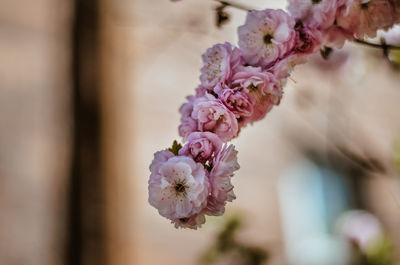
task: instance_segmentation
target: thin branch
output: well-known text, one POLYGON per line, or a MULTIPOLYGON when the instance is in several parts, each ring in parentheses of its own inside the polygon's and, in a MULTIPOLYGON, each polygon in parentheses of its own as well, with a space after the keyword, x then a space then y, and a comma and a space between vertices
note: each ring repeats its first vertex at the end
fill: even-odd
POLYGON ((248 7, 248 6, 237 3, 231 1, 215 0, 213 0, 222 4, 222 5, 229 6, 233 7, 240 10, 248 12, 249 11, 254 10, 254 8, 248 7))
POLYGON ((385 49, 400 49, 400 46, 397 46, 385 44, 381 44, 373 43, 358 39, 355 39, 354 42, 367 46, 374 48, 385 49))
MULTIPOLYGON (((373 48, 384 49, 388 50, 393 49, 400 50, 400 46, 389 45, 385 44, 379 44, 368 42, 364 40, 358 39, 354 39, 354 42, 358 43, 362 45, 368 46, 373 48)), ((220 3, 223 5, 233 7, 247 12, 255 9, 235 2, 222 0, 213 0, 220 3)))

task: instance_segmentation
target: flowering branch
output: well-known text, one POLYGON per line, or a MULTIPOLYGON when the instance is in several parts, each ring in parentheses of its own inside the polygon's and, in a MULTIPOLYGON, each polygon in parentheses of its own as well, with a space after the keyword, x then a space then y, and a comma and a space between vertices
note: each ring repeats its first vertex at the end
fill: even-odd
MULTIPOLYGON (((384 50, 388 50, 393 49, 400 50, 400 46, 390 45, 384 43, 382 44, 372 43, 364 40, 358 39, 354 39, 354 43, 355 42, 359 44, 374 48, 382 49, 384 50)), ((252 10, 254 10, 255 9, 235 2, 222 0, 213 0, 220 3, 224 6, 228 6, 244 11, 248 12, 252 10)))
MULTIPOLYGON (((242 128, 264 118, 273 107, 279 105, 283 95, 283 88, 295 66, 306 62, 308 56, 316 53, 322 49, 322 55, 327 57, 332 49, 327 47, 341 47, 346 40, 353 40, 353 36, 373 36, 378 29, 387 28, 395 24, 400 18, 400 13, 393 14, 391 7, 400 10, 400 5, 380 6, 361 11, 353 6, 358 6, 359 1, 343 2, 338 0, 312 1, 289 1, 289 12, 279 9, 252 10, 246 6, 223 0, 213 0, 218 2, 217 13, 217 27, 230 19, 224 8, 231 6, 247 12, 245 24, 238 27, 238 47, 228 42, 213 45, 203 53, 200 74, 200 83, 194 94, 187 97, 187 101, 180 107, 181 123, 178 128, 183 144, 175 142, 171 148, 156 152, 150 166, 149 189, 149 203, 158 210, 160 215, 168 219, 177 227, 197 229, 206 222, 205 216, 218 216, 223 215, 226 205, 236 199, 231 179, 240 167, 237 161, 237 150, 229 141, 238 136, 242 128), (375 13, 392 14, 383 19, 375 19, 375 13), (360 12, 372 23, 362 23, 360 12), (349 13, 343 14, 344 9, 350 9, 349 13), (299 9, 308 11, 296 13, 299 9)), ((382 45, 356 40, 363 44, 381 48, 387 57, 388 47, 382 40, 382 45)))

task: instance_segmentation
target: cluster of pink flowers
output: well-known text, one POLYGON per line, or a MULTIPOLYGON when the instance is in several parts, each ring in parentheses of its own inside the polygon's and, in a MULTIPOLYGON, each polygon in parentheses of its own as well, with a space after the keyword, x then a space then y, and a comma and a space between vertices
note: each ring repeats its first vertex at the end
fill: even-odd
POLYGON ((151 205, 158 209, 159 213, 173 222, 176 227, 186 227, 195 229, 205 222, 205 214, 217 216, 224 214, 226 202, 231 201, 236 198, 233 192, 233 187, 230 180, 233 175, 233 172, 239 169, 239 165, 237 161, 237 152, 232 145, 224 144, 216 134, 206 131, 204 132, 194 132, 189 135, 188 140, 183 148, 175 143, 174 147, 168 150, 164 150, 156 153, 153 161, 150 166, 151 174, 149 182, 149 201, 151 205))
POLYGON ((400 0, 289 0, 289 5, 288 9, 296 21, 300 21, 304 25, 319 30, 323 36, 323 41, 326 46, 339 47, 343 46, 345 40, 352 40, 356 38, 375 37, 378 29, 382 29, 387 30, 395 24, 400 22, 400 0))
POLYGON ((175 142, 173 147, 156 153, 150 166, 149 195, 149 203, 158 210, 161 215, 169 219, 178 227, 197 228, 205 222, 205 215, 217 216, 224 214, 226 203, 235 199, 231 182, 234 171, 238 170, 237 153, 233 145, 227 143, 238 135, 243 127, 265 117, 274 105, 279 105, 283 94, 283 87, 292 70, 297 64, 304 63, 308 56, 319 51, 323 45, 342 46, 344 41, 357 37, 374 36, 377 29, 387 29, 399 20, 400 0, 289 0, 289 14, 282 10, 267 9, 262 11, 249 11, 245 24, 238 28, 239 40, 238 48, 229 43, 217 44, 207 50, 202 57, 203 65, 201 69, 200 84, 195 91, 180 108, 181 118, 179 133, 185 143, 183 147, 175 142))

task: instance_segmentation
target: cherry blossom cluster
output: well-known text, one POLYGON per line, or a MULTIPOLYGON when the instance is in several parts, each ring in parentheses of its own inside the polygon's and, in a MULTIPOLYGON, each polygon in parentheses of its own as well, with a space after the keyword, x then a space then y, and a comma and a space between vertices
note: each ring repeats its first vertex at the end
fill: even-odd
POLYGON ((198 228, 205 222, 205 215, 218 216, 224 213, 226 204, 235 198, 231 181, 235 171, 239 169, 235 147, 229 141, 238 136, 241 129, 247 125, 264 118, 274 105, 279 105, 283 94, 283 88, 292 70, 297 64, 304 63, 309 55, 318 52, 322 46, 341 47, 346 39, 373 37, 378 29, 387 29, 399 22, 400 12, 400 0, 289 0, 288 11, 267 9, 260 11, 253 10, 248 13, 245 24, 238 28, 239 42, 238 47, 229 43, 217 44, 207 50, 202 56, 202 65, 199 85, 194 94, 187 97, 187 101, 180 107, 181 121, 178 131, 184 142, 183 146, 174 141, 173 147, 156 153, 150 166, 149 193, 149 203, 158 210, 159 214, 171 220, 175 227, 198 228))

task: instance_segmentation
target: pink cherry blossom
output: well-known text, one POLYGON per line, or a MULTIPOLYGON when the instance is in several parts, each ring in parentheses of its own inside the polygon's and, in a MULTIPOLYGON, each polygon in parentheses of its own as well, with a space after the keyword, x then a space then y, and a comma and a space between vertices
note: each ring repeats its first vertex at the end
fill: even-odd
POLYGON ((201 74, 200 78, 202 86, 206 88, 212 88, 216 85, 221 82, 225 82, 230 76, 233 69, 238 66, 241 62, 241 57, 240 50, 227 42, 223 44, 217 44, 208 49, 202 56, 203 66, 201 69, 201 74))
POLYGON ((219 91, 219 97, 226 107, 234 113, 237 119, 238 118, 248 117, 252 116, 254 109, 253 104, 250 99, 247 93, 246 93, 241 89, 231 89, 228 87, 223 88, 225 89, 218 89, 219 91))
POLYGON ((296 43, 294 49, 297 53, 309 54, 317 52, 320 48, 322 43, 322 36, 321 31, 310 27, 299 25, 296 29, 296 43))
POLYGON ((287 76, 288 77, 289 77, 295 66, 299 65, 300 64, 304 64, 307 60, 307 56, 302 55, 302 54, 293 53, 288 56, 277 62, 272 66, 270 70, 274 75, 276 78, 280 80, 281 86, 285 84, 287 76))
POLYGON ((210 132, 193 132, 188 136, 188 141, 183 148, 179 150, 179 155, 183 155, 190 156, 196 161, 204 164, 208 161, 212 160, 212 159, 220 150, 222 146, 222 142, 219 137, 215 134, 210 132))
POLYGON ((160 166, 171 158, 175 156, 171 151, 167 150, 161 150, 163 151, 159 151, 154 154, 154 158, 149 168, 151 172, 156 172, 159 170, 160 166))
POLYGON ((300 21, 306 26, 321 29, 326 29, 333 25, 335 20, 335 16, 337 11, 338 5, 338 0, 289 0, 289 4, 288 9, 291 14, 295 19, 296 21, 300 21))
POLYGON ((195 214, 189 217, 176 219, 171 222, 175 225, 175 228, 186 228, 195 229, 199 228, 204 224, 206 220, 204 214, 202 213, 198 214, 195 214))
POLYGON ((158 210, 159 214, 171 220, 186 218, 199 213, 206 207, 210 186, 207 173, 202 164, 195 162, 191 157, 181 156, 175 156, 171 157, 171 152, 166 150, 156 154, 150 167, 151 171, 149 182, 149 203, 158 210), (167 157, 171 158, 165 161, 167 157))
POLYGON ((342 48, 346 40, 351 41, 355 38, 354 37, 353 33, 342 28, 338 26, 335 25, 323 31, 321 31, 323 37, 323 41, 322 41, 325 46, 338 48, 342 48))
POLYGON ((252 95, 251 91, 258 91, 261 96, 270 95, 269 100, 274 104, 279 104, 280 99, 282 95, 282 90, 277 79, 274 74, 268 71, 264 71, 259 67, 253 67, 249 66, 247 67, 242 67, 233 77, 233 84, 242 88, 246 89, 250 91, 250 95, 252 95))
POLYGON ((181 123, 178 128, 179 134, 185 140, 186 140, 190 133, 191 133, 197 130, 197 123, 191 116, 193 109, 193 102, 195 101, 196 97, 192 95, 191 95, 187 97, 188 101, 181 106, 179 110, 181 114, 181 123))
POLYGON ((250 101, 253 105, 253 114, 248 118, 245 117, 243 125, 244 125, 248 122, 252 122, 263 118, 271 109, 273 105, 279 105, 283 92, 279 81, 273 73, 267 71, 263 71, 260 67, 252 67, 248 66, 243 68, 233 76, 232 84, 239 90, 247 94, 250 101))
POLYGON ((386 44, 393 45, 400 45, 400 25, 396 25, 390 29, 384 36, 384 37, 386 44))
POLYGON ((345 8, 342 8, 336 19, 336 24, 348 32, 352 32, 354 36, 358 38, 375 37, 378 29, 388 29, 395 23, 395 10, 393 0, 347 0, 345 8))
POLYGON ((190 117, 187 118, 183 119, 181 123, 178 128, 179 134, 182 138, 183 136, 183 140, 186 141, 189 134, 197 130, 197 122, 193 119, 190 117))
POLYGON ((196 97, 200 97, 204 96, 207 92, 208 90, 209 92, 210 88, 207 88, 201 85, 199 85, 195 90, 196 94, 195 92, 196 97))
POLYGON ((230 202, 236 198, 235 194, 233 192, 233 186, 231 183, 231 177, 233 177, 235 171, 239 169, 240 167, 237 161, 237 152, 233 145, 227 145, 225 144, 215 158, 213 163, 213 167, 210 173, 209 177, 211 185, 211 198, 208 199, 208 203, 206 211, 208 215, 219 215, 223 214, 226 202, 230 202))
POLYGON ((394 9, 394 24, 399 24, 400 22, 400 0, 391 0, 393 1, 394 9))
POLYGON ((247 16, 245 24, 238 28, 239 42, 239 46, 242 52, 244 58, 247 63, 253 66, 261 66, 266 67, 292 50, 295 44, 296 34, 294 29, 295 23, 294 19, 282 10, 277 10, 267 9, 262 11, 250 11, 247 16))
MULTIPOLYGON (((202 211, 206 214, 210 216, 220 216, 224 215, 226 202, 219 201, 214 197, 211 195, 210 195, 207 200, 207 205, 205 209, 202 211)), ((234 197, 233 191, 232 192, 232 193, 234 197)), ((233 189, 233 185, 232 188, 233 189)))
POLYGON ((228 141, 237 136, 238 132, 238 124, 235 116, 220 100, 209 94, 207 94, 203 97, 199 98, 195 100, 193 110, 191 117, 198 122, 197 123, 198 131, 207 131, 215 133, 224 142, 228 141))

